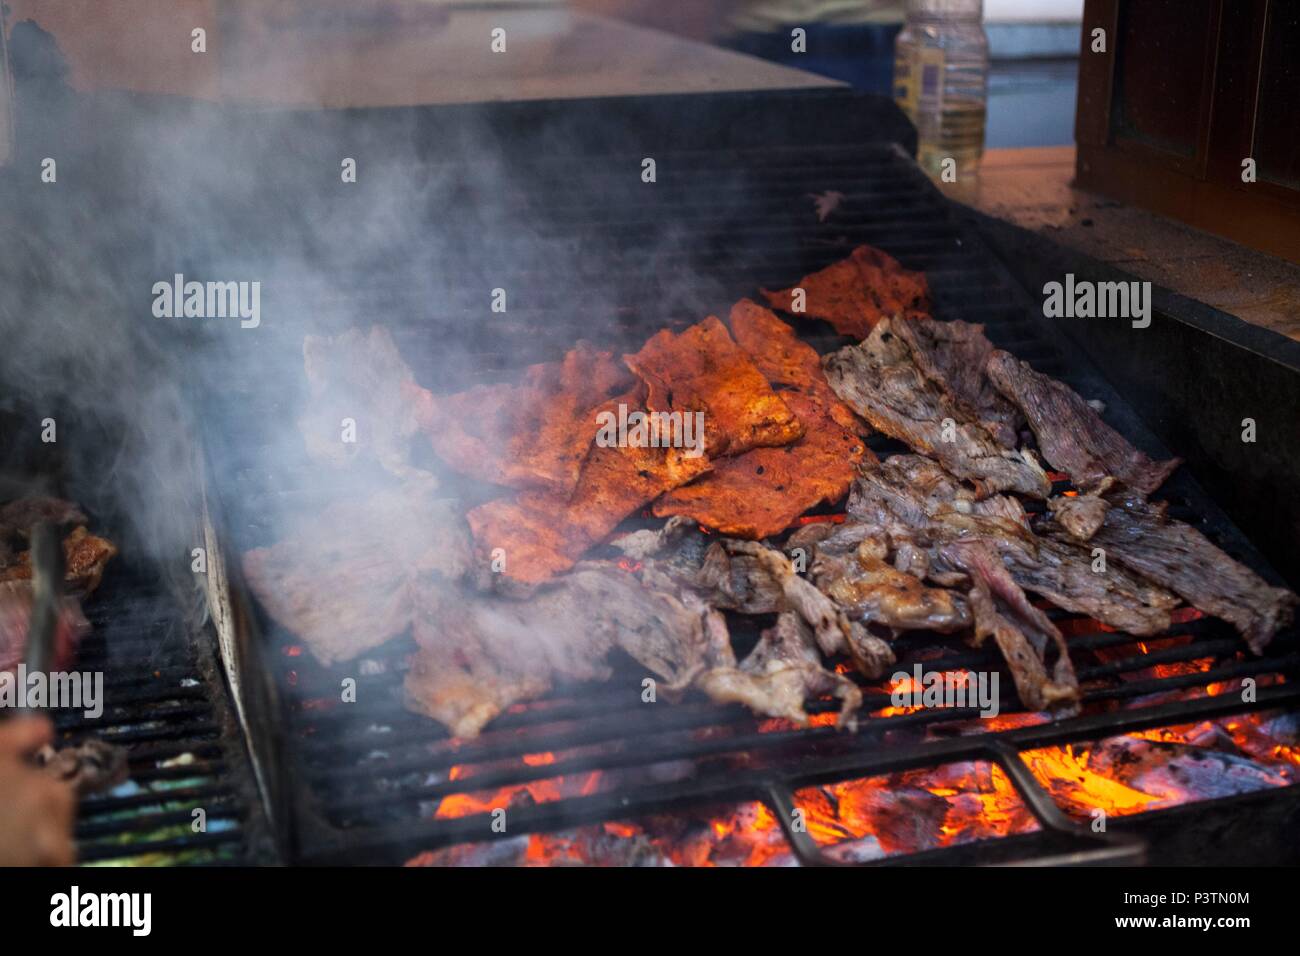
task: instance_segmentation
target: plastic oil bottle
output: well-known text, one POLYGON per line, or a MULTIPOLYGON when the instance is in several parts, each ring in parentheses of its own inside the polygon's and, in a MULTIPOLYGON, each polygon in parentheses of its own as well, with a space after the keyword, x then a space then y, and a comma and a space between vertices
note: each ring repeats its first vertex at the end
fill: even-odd
POLYGON ((918 162, 931 176, 949 178, 943 174, 953 171, 959 178, 977 169, 984 145, 989 57, 987 37, 983 28, 983 0, 909 0, 906 24, 896 39, 894 80, 896 101, 918 129, 918 162))

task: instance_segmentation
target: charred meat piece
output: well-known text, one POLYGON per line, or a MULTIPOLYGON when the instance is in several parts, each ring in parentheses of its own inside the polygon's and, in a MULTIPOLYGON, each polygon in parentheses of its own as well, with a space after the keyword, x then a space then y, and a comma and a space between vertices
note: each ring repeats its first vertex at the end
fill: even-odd
POLYGON ((267 613, 279 624, 302 640, 321 663, 327 666, 350 660, 408 630, 415 612, 415 593, 428 581, 456 581, 464 575, 469 567, 469 541, 459 514, 450 502, 438 499, 432 481, 413 480, 360 499, 335 501, 317 514, 302 516, 279 543, 246 552, 242 569, 249 586, 267 613))
MULTIPOLYGON (((1094 571, 1091 549, 1071 540, 1037 536, 1028 528, 1018 504, 999 495, 973 503, 969 491, 928 460, 917 456, 893 456, 875 471, 864 472, 850 496, 849 513, 875 533, 883 533, 899 549, 910 543, 922 547, 931 559, 937 543, 974 538, 988 543, 1000 557, 1018 586, 1038 594, 1066 610, 1091 616, 1109 625, 1142 636, 1159 633, 1170 627, 1170 611, 1179 601, 1166 590, 1112 563, 1101 573, 1094 571)), ((931 567, 927 572, 935 583, 949 583, 935 576, 939 568, 931 567)))
POLYGON ((129 775, 126 751, 122 747, 93 738, 79 744, 57 748, 46 746, 36 753, 36 762, 55 778, 71 785, 79 796, 83 796, 108 790, 126 781, 129 775))
POLYGON ((798 574, 788 556, 761 543, 726 539, 714 540, 701 550, 704 536, 687 532, 688 525, 683 522, 661 532, 635 532, 616 541, 615 545, 644 563, 646 570, 695 593, 710 607, 754 615, 793 611, 807 626, 818 649, 827 655, 842 654, 851 656, 862 673, 875 678, 896 659, 887 643, 867 633, 861 625, 851 621, 827 596, 798 574))
POLYGON ((786 445, 803 435, 803 427, 716 317, 711 316, 678 334, 665 328, 649 339, 637 354, 624 356, 626 363, 648 386, 646 408, 653 413, 677 413, 683 416, 703 413, 704 453, 713 458, 739 454, 753 448, 786 445))
POLYGON ((896 566, 914 567, 937 585, 965 588, 977 639, 993 636, 1011 668, 1022 701, 1029 707, 1071 711, 1078 691, 1065 644, 1056 628, 1024 598, 1023 590, 1035 591, 1062 607, 1089 615, 1134 633, 1156 633, 1170 626, 1169 610, 1177 601, 1171 594, 1111 564, 1104 574, 1093 573, 1089 550, 1075 542, 1036 537, 1015 515, 1016 508, 988 499, 973 503, 957 482, 936 473, 937 465, 916 456, 894 456, 876 469, 866 469, 853 488, 848 507, 851 521, 822 538, 817 553, 843 551, 846 541, 888 541, 896 566))
POLYGON ((981 642, 989 636, 993 637, 1010 669, 1022 704, 1030 710, 1051 710, 1062 716, 1078 712, 1079 690, 1077 680, 1063 637, 1043 612, 1031 605, 990 546, 978 540, 959 540, 944 545, 940 552, 942 559, 969 576, 972 584, 968 597, 974 615, 976 642, 981 642), (1049 677, 1048 661, 1051 650, 1055 652, 1049 677))
POLYGON ((720 616, 701 605, 692 606, 671 592, 651 587, 614 564, 591 562, 542 587, 522 601, 492 596, 469 600, 451 598, 443 588, 433 587, 421 591, 413 634, 421 648, 405 681, 407 707, 444 723, 455 737, 471 737, 512 704, 542 696, 558 683, 605 679, 610 672, 605 658, 618 646, 673 688, 684 689, 714 660, 710 650, 717 647, 720 616))
POLYGON ((597 432, 597 415, 603 410, 618 411, 610 404, 633 385, 633 376, 610 352, 597 350, 581 342, 559 362, 529 366, 521 383, 479 386, 449 396, 431 396, 416 407, 421 430, 430 438, 436 454, 454 470, 481 481, 519 489, 532 489, 563 497, 572 493, 597 432))
POLYGON ((779 394, 803 426, 804 436, 782 448, 759 448, 719 462, 708 475, 659 499, 653 508, 656 516, 684 515, 725 535, 753 539, 774 536, 792 525, 798 516, 821 503, 843 499, 862 459, 872 455, 860 436, 865 429, 850 409, 835 396, 825 379, 817 352, 796 338, 791 328, 766 309, 744 299, 733 308, 730 321, 737 340, 772 386, 782 389, 779 394))
POLYGON ((336 336, 306 335, 303 347, 309 398, 297 423, 309 455, 317 461, 334 466, 348 465, 361 454, 374 458, 384 468, 403 477, 416 471, 410 463, 410 441, 417 429, 416 409, 427 394, 417 384, 386 327, 374 326, 367 331, 352 329, 336 336), (356 422, 356 441, 340 442, 340 422, 347 418, 356 422))
POLYGON ((821 662, 806 622, 793 611, 780 613, 775 625, 764 631, 757 645, 739 666, 715 666, 702 673, 696 681, 697 687, 715 701, 741 703, 757 713, 791 720, 803 726, 809 722, 804 702, 813 698, 835 695, 841 702, 839 726, 853 727, 856 712, 862 705, 862 692, 850 679, 827 669, 821 662))
POLYGON ((683 515, 723 534, 754 540, 774 536, 794 524, 798 517, 819 504, 839 501, 846 495, 860 461, 871 454, 862 438, 838 425, 815 400, 794 392, 786 392, 783 399, 805 428, 804 436, 786 447, 757 449, 715 463, 712 471, 696 481, 666 494, 654 503, 653 513, 660 517, 683 515))
POLYGON ((1017 447, 1020 413, 993 385, 984 371, 985 364, 994 350, 980 325, 957 321, 930 321, 895 323, 892 330, 908 344, 914 362, 924 375, 951 395, 968 417, 982 425, 998 443, 1007 448, 1017 447))
MULTIPOLYGON (((1165 516, 1166 506, 1131 494, 1112 498, 1103 523, 1089 543, 1104 550, 1109 561, 1117 563, 1174 592, 1200 610, 1228 621, 1239 631, 1253 651, 1262 653, 1279 629, 1291 622, 1298 601, 1294 592, 1269 585, 1248 568, 1228 556, 1193 527, 1165 516)), ((1069 533, 1059 527, 1051 537, 1063 538, 1069 533)))
POLYGON ((793 329, 770 310, 748 299, 742 299, 733 306, 729 318, 734 339, 750 358, 767 381, 783 395, 792 390, 804 394, 824 407, 827 414, 844 429, 866 437, 871 430, 832 390, 825 376, 820 355, 810 346, 798 338, 793 329))
MULTIPOLYGON (((572 567, 587 550, 608 536, 623 519, 664 492, 684 484, 712 468, 708 457, 689 457, 683 449, 593 445, 586 460, 572 496, 558 497, 541 493, 520 494, 516 499, 499 499, 474 508, 467 515, 481 564, 488 563, 494 551, 505 558, 503 576, 524 585, 538 584, 572 567)), ((636 391, 623 396, 630 407, 641 408, 636 391)))
POLYGON ((976 481, 983 492, 1015 491, 1031 497, 1047 498, 1051 483, 1031 454, 1002 446, 943 389, 921 373, 906 342, 893 331, 894 320, 883 319, 862 344, 847 347, 826 357, 824 367, 833 390, 878 430, 907 443, 910 447, 939 461, 950 474, 976 481))
POLYGON ((929 630, 941 633, 949 633, 971 626, 970 611, 963 597, 950 590, 928 587, 914 574, 899 570, 884 560, 884 549, 869 540, 865 540, 847 554, 835 554, 832 549, 819 548, 810 570, 812 582, 854 619, 886 626, 897 632, 912 630, 929 630))
POLYGON ((7 503, 0 510, 0 539, 9 540, 16 538, 26 539, 31 529, 38 523, 48 522, 60 527, 66 527, 88 524, 88 518, 75 503, 48 496, 30 496, 7 503))
POLYGON ((1036 371, 1006 352, 996 351, 989 357, 985 368, 993 384, 1022 411, 1035 435, 1045 458, 1053 467, 1068 474, 1082 491, 1094 490, 1109 475, 1133 490, 1147 496, 1160 486, 1181 462, 1179 458, 1157 463, 1130 445, 1125 439, 1103 421, 1087 402, 1066 385, 1036 371))
MULTIPOLYGON (((34 601, 32 583, 29 579, 0 580, 0 672, 13 671, 24 658, 34 601)), ((65 670, 73 663, 79 641, 90 631, 90 625, 82 613, 80 603, 75 597, 67 596, 62 598, 54 632, 52 670, 65 670)))
POLYGON ((778 291, 761 290, 772 307, 794 313, 794 290, 803 288, 806 298, 802 315, 827 321, 840 333, 858 339, 865 338, 881 319, 893 317, 911 318, 928 314, 930 306, 928 285, 924 273, 907 270, 889 255, 878 249, 865 245, 854 249, 850 256, 816 273, 803 277, 796 287, 778 291))
POLYGON ((1060 526, 1072 539, 1082 542, 1089 541, 1104 522, 1109 503, 1099 494, 1090 493, 1076 496, 1059 496, 1049 499, 1048 507, 1053 517, 1060 526))
POLYGON ((994 538, 1004 563, 1019 586, 1046 599, 1057 607, 1094 618, 1109 626, 1137 636, 1149 636, 1165 632, 1172 624, 1170 612, 1181 603, 1170 591, 1115 563, 1107 563, 1104 570, 1098 570, 1089 546, 1085 547, 1076 542, 1036 536, 1019 541, 1005 536, 994 538))
POLYGON ((789 558, 781 552, 757 542, 727 540, 720 543, 731 556, 744 556, 755 560, 756 571, 764 573, 780 588, 781 598, 776 610, 793 610, 812 629, 818 647, 826 655, 844 654, 852 658, 859 671, 868 677, 875 678, 882 676, 886 667, 894 663, 895 657, 888 644, 867 632, 862 626, 854 622, 825 594, 796 572, 789 558))
MULTIPOLYGON (((90 534, 85 527, 78 526, 63 539, 66 591, 82 597, 87 596, 99 586, 106 564, 117 552, 116 546, 106 539, 90 534)), ((0 569, 0 581, 29 581, 32 575, 30 551, 20 553, 9 567, 0 569)))

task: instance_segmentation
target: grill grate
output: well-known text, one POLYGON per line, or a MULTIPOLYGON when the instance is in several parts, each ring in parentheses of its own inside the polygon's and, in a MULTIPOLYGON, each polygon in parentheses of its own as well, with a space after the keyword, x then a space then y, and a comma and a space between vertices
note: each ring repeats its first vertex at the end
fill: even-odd
MULTIPOLYGON (((283 704, 287 763, 282 772, 295 812, 294 858, 312 862, 401 861, 424 849, 492 838, 486 814, 435 820, 440 800, 525 783, 602 772, 596 791, 510 809, 511 835, 733 800, 763 800, 779 820, 788 821, 793 791, 808 785, 964 760, 988 760, 1002 767, 1047 835, 1068 852, 1109 860, 1138 852, 1120 837, 1091 834, 1064 815, 1026 769, 1020 751, 1247 711, 1296 706, 1300 685, 1278 682, 1246 704, 1236 695, 1192 696, 1209 683, 1295 672, 1300 656, 1295 630, 1280 636, 1266 659, 1250 658, 1229 626, 1210 619, 1188 620, 1172 630, 1187 641, 1146 654, 1132 638, 1060 612, 1052 612, 1069 637, 1088 709, 1075 719, 971 734, 947 727, 974 714, 954 709, 862 718, 859 731, 776 729, 744 711, 691 699, 677 705, 640 703, 640 671, 623 665, 609 683, 573 689, 510 711, 473 742, 450 741, 439 725, 401 709, 399 686, 414 642, 399 639, 344 670, 325 671, 268 621, 258 618, 283 704), (1130 677, 1152 665, 1206 660, 1210 668, 1174 677, 1130 677), (358 677, 357 704, 333 705, 342 676, 358 677)), ((596 157, 580 167, 541 160, 468 224, 446 223, 437 264, 415 249, 406 268, 346 280, 307 308, 319 330, 352 323, 358 314, 383 316, 421 382, 449 392, 561 354, 578 337, 630 351, 663 325, 682 327, 767 283, 777 288, 837 259, 862 242, 873 243, 929 277, 938 318, 983 322, 992 341, 1107 405, 1106 419, 1150 454, 1163 451, 1120 396, 1060 340, 1033 303, 903 153, 889 146, 683 151, 658 156, 658 183, 639 182, 640 157, 596 157), (434 310, 398 291, 430 267, 449 279, 434 310), (819 224, 811 195, 830 190, 845 194, 838 211, 819 224), (510 289, 509 313, 489 315, 487 289, 510 289), (449 340, 464 356, 449 367, 436 359, 449 340)), ((306 463, 269 474, 249 449, 278 440, 266 408, 292 407, 250 355, 250 379, 216 398, 219 480, 232 548, 242 550, 271 540, 270 516, 288 501, 312 507, 328 481, 304 482, 306 463)), ((1162 490, 1174 515, 1194 524, 1230 554, 1262 570, 1262 560, 1184 473, 1162 490)), ((938 640, 898 644, 901 671, 925 654, 926 670, 1001 669, 997 653, 938 640)), ((801 861, 827 862, 808 834, 786 832, 801 861)), ((879 684, 867 688, 864 714, 890 705, 879 684)), ((840 343, 828 331, 804 336, 823 351, 840 343)), ((290 328, 282 345, 296 347, 302 328, 290 328)), ((872 441, 882 456, 902 446, 872 441)))
POLYGON ((169 865, 249 862, 246 827, 251 804, 240 744, 226 726, 223 693, 210 662, 204 660, 174 599, 141 571, 114 562, 84 611, 94 630, 79 649, 77 669, 104 672, 104 715, 89 720, 79 712, 55 711, 57 737, 73 743, 93 736, 128 750, 129 782, 107 793, 85 797, 80 804, 76 832, 80 862, 93 865, 169 865), (194 832, 194 809, 206 813, 205 831, 194 832))

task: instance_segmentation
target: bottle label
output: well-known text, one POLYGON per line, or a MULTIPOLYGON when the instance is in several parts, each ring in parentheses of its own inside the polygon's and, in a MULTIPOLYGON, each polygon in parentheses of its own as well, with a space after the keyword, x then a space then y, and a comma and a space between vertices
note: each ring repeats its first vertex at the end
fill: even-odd
POLYGON ((938 114, 942 112, 944 80, 944 52, 943 48, 922 46, 917 51, 912 67, 912 76, 908 92, 911 109, 938 114))

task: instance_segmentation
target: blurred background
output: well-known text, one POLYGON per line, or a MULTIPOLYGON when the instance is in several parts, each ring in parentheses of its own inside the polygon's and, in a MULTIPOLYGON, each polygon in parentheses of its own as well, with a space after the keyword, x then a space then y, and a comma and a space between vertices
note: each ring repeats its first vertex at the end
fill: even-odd
MULTIPOLYGON (((906 16, 907 0, 572 0, 573 6, 715 44, 849 83, 858 90, 889 95, 891 91, 895 39, 906 16), (797 26, 807 30, 807 53, 791 51, 791 30, 797 26)), ((1072 144, 1083 0, 984 0, 984 14, 991 55, 986 148, 1072 144)))
MULTIPOLYGON (((6 31, 29 20, 53 37, 76 89, 119 89, 262 101, 310 86, 334 106, 582 95, 620 95, 648 76, 681 72, 683 88, 704 60, 687 61, 686 46, 657 43, 643 34, 585 33, 583 24, 564 15, 588 13, 658 31, 674 40, 732 50, 846 83, 862 91, 890 94, 895 40, 906 16, 906 0, 532 0, 460 0, 113 0, 6 0, 6 31), (503 18, 515 44, 509 64, 478 59, 485 16, 503 18), (189 48, 189 32, 203 26, 210 57, 195 57, 189 48), (584 71, 598 80, 587 89, 563 87, 563 79, 584 71), (806 30, 806 53, 791 51, 791 29, 806 30), (514 84, 498 89, 492 80, 505 68, 514 84)), ((988 148, 1072 144, 1082 0, 985 0, 984 11, 991 56, 986 144, 988 148)), ((772 85, 767 76, 750 76, 750 86, 772 85)))

